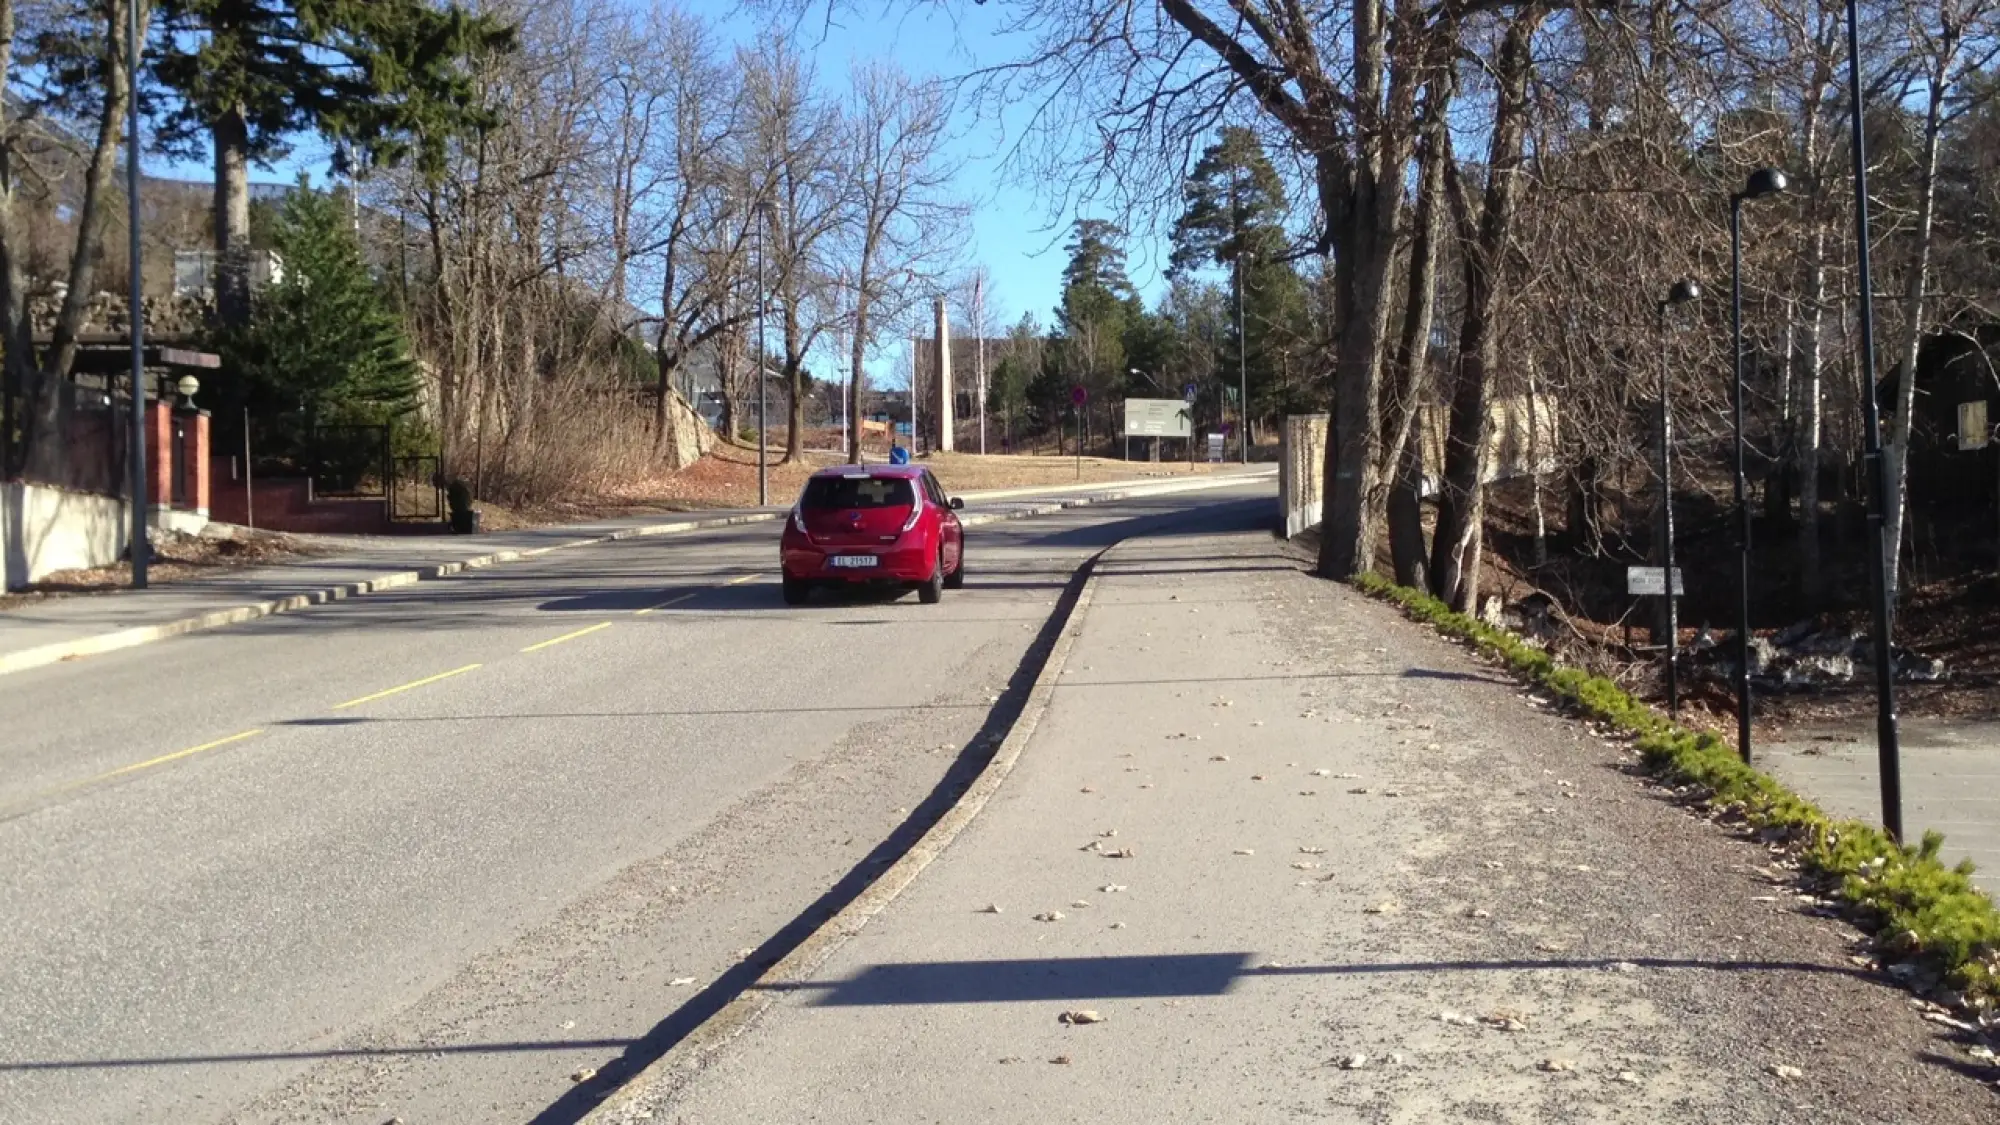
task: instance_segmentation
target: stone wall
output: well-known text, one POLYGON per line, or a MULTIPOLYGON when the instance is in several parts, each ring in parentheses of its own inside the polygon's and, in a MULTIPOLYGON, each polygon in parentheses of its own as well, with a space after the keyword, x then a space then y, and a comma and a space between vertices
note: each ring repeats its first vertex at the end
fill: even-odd
POLYGON ((1280 464, 1280 516, 1285 537, 1289 539, 1312 527, 1318 526, 1322 518, 1321 490, 1329 415, 1323 414, 1293 415, 1285 417, 1281 437, 1280 464))

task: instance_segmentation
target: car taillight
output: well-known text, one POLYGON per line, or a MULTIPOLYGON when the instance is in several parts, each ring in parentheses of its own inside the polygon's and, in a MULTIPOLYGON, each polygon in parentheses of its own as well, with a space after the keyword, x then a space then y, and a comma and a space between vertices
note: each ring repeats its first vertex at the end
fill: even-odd
POLYGON ((804 520, 802 507, 795 507, 791 513, 791 522, 793 527, 802 535, 808 534, 804 520))
POLYGON ((915 527, 921 515, 923 508, 920 501, 912 505, 910 514, 901 529, 902 533, 908 533, 915 527))

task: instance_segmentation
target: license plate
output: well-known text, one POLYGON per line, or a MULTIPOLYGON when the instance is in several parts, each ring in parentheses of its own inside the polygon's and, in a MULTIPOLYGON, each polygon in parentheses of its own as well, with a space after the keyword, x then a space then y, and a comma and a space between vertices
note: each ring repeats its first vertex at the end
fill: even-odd
POLYGON ((830 559, 831 565, 837 568, 872 568, 879 566, 879 557, 874 555, 837 555, 830 559))

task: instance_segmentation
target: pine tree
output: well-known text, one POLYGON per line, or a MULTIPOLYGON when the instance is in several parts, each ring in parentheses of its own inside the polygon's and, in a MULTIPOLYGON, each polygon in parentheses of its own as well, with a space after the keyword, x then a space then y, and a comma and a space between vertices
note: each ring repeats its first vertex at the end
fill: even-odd
MULTIPOLYGON (((1252 413, 1261 417, 1313 407, 1315 390, 1306 370, 1312 338, 1308 293, 1294 266, 1284 258, 1289 239, 1283 224, 1290 207, 1284 185, 1254 132, 1240 127, 1227 127, 1203 154, 1184 187, 1184 210, 1173 231, 1169 275, 1180 279, 1212 265, 1230 271, 1232 285, 1242 286, 1243 332, 1252 413)), ((1233 314, 1228 366, 1233 370, 1236 349, 1233 314)))
POLYGON ((413 153, 424 161, 438 160, 450 135, 485 122, 464 61, 479 54, 511 48, 512 31, 453 4, 441 7, 423 0, 159 0, 153 40, 153 80, 171 95, 161 118, 160 145, 173 155, 192 159, 205 149, 214 158, 217 311, 224 326, 240 326, 250 313, 248 167, 282 158, 296 134, 313 131, 337 142, 342 163, 371 164, 399 161, 413 153))

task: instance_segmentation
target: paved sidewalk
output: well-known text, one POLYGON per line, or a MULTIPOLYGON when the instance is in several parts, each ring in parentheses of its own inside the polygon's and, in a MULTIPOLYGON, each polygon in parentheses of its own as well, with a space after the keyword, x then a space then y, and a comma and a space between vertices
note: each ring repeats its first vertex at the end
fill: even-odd
MULTIPOLYGON (((1899 720, 1905 832, 1914 841, 1929 829, 1944 833, 1946 862, 1970 857, 1978 867, 1973 880, 1991 895, 2000 896, 2000 723, 1911 717, 1899 720)), ((1881 822, 1880 774, 1873 720, 1863 723, 1805 727, 1789 733, 1785 740, 1755 747, 1759 765, 1811 798, 1830 813, 1877 824, 1881 822)))
POLYGON ((1846 927, 1803 913, 1764 853, 1655 798, 1629 770, 1630 754, 1538 709, 1516 684, 1352 591, 1315 581, 1267 537, 1166 537, 1129 542, 1106 556, 1050 706, 999 792, 942 856, 807 979, 765 979, 751 989, 776 1000, 745 1032, 705 1056, 666 1059, 592 1122, 1276 1122, 1917 1122, 1989 1122, 2000 1101, 1953 1045, 1912 1013, 1905 995, 1852 968, 1846 927))
MULTIPOLYGON (((354 537, 333 554, 269 566, 218 570, 198 578, 162 584, 143 590, 53 598, 0 614, 0 674, 246 620, 273 613, 610 538, 666 534, 745 523, 776 521, 787 509, 777 507, 642 516, 463 537, 442 536, 354 537)), ((965 494, 967 526, 1124 498, 1221 487, 1272 474, 1267 466, 1247 471, 1222 471, 1201 477, 1053 487, 1024 495, 1020 490, 965 494)))

